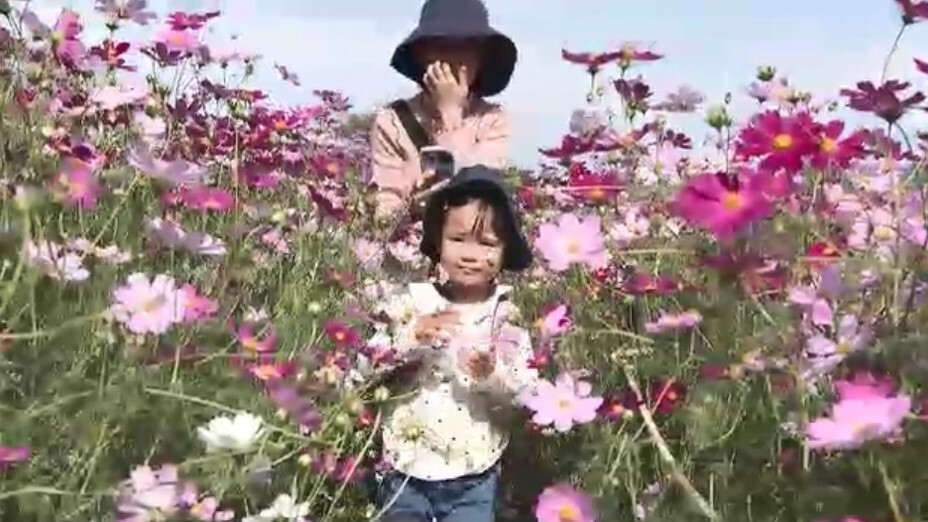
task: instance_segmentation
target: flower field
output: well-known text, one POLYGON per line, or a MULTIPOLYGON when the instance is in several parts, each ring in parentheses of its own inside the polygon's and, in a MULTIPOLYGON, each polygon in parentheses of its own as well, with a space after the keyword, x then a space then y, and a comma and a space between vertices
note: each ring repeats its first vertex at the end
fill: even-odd
MULTIPOLYGON (((202 37, 219 12, 153 13, 142 0, 97 0, 110 32, 103 41, 86 41, 80 15, 64 9, 51 27, 19 4, 0 0, 0 202, 0 521, 352 521, 377 519, 369 498, 377 471, 380 409, 394 399, 392 387, 367 377, 392 364, 390 347, 367 343, 382 317, 376 303, 405 281, 424 277, 426 263, 417 250, 422 225, 411 216, 387 224, 370 218, 366 126, 342 93, 319 91, 303 106, 281 107, 247 83, 260 61, 212 50, 202 37), (152 41, 126 41, 123 32, 136 24, 157 28, 152 41)), ((928 192, 928 136, 903 125, 910 113, 928 110, 921 86, 883 77, 845 87, 833 104, 793 86, 772 67, 762 67, 737 95, 757 99, 755 115, 735 122, 727 100, 708 100, 691 88, 655 94, 643 74, 660 53, 631 45, 598 53, 564 51, 562 57, 595 79, 587 108, 566 116, 561 143, 540 145, 541 166, 531 172, 509 171, 537 257, 532 271, 514 280, 518 322, 532 331, 540 385, 519 399, 522 412, 503 465, 499 520, 544 522, 673 521, 912 522, 928 518, 928 472, 923 462, 928 436, 928 192), (674 130, 675 115, 695 111, 705 116, 707 140, 674 130), (872 128, 853 128, 841 118, 854 111, 871 114, 872 128), (619 106, 596 105, 614 90, 619 106)), ((928 2, 897 0, 903 31, 923 30, 928 2)), ((282 81, 301 82, 286 67, 275 65, 282 81)), ((913 66, 928 85, 928 61, 913 66)))

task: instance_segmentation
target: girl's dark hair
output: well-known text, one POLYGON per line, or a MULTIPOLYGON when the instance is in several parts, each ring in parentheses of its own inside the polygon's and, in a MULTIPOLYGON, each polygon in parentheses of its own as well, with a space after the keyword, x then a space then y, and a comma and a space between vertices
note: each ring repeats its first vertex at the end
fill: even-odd
POLYGON ((531 262, 530 253, 526 255, 527 248, 522 237, 520 223, 505 193, 501 192, 498 187, 491 184, 474 183, 436 194, 427 206, 423 219, 423 236, 420 250, 434 264, 439 263, 443 229, 446 222, 448 210, 461 207, 475 201, 479 203, 481 208, 473 226, 475 231, 483 229, 487 215, 486 209, 492 209, 492 222, 488 224, 503 243, 502 269, 516 271, 526 270, 531 262))

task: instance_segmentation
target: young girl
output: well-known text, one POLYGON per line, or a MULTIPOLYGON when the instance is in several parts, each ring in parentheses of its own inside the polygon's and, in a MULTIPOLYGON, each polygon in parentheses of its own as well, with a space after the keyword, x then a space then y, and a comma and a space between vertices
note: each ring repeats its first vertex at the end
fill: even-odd
POLYGON ((410 283, 401 294, 388 300, 380 311, 392 320, 370 343, 393 347, 401 362, 417 361, 418 368, 409 380, 414 391, 400 396, 384 416, 383 458, 393 469, 384 475, 378 487, 377 501, 386 521, 493 522, 500 457, 508 442, 507 423, 512 420, 514 399, 536 381, 538 373, 528 367, 532 352, 528 332, 509 323, 508 319, 514 310, 508 301, 509 287, 496 283, 500 270, 521 271, 530 267, 532 257, 498 170, 482 166, 463 168, 449 185, 430 196, 426 206, 421 251, 445 274, 439 282, 410 283))
POLYGON ((483 98, 499 94, 508 84, 517 59, 517 50, 512 40, 489 26, 487 9, 480 0, 427 0, 422 9, 418 26, 395 50, 390 64, 396 71, 419 84, 421 92, 410 99, 397 101, 379 112, 374 121, 371 135, 372 175, 371 182, 378 188, 372 200, 377 217, 391 216, 404 209, 412 193, 431 174, 421 172, 419 149, 426 145, 437 145, 452 151, 457 168, 478 164, 501 168, 505 165, 510 131, 508 118, 500 106, 486 102, 483 98))

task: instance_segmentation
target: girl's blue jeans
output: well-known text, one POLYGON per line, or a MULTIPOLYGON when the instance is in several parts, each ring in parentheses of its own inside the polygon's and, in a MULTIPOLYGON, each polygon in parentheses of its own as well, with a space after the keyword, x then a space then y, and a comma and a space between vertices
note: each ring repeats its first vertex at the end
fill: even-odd
POLYGON ((386 473, 377 488, 376 503, 380 509, 386 508, 380 520, 384 522, 494 522, 497 489, 500 466, 496 465, 484 473, 439 481, 426 481, 407 476, 398 472, 386 473))

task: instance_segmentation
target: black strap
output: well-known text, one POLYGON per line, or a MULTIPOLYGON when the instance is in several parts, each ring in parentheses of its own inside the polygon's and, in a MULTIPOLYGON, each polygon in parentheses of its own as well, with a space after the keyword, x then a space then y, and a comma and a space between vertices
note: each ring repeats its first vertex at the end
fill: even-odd
POLYGON ((396 113, 407 134, 417 149, 421 149, 432 144, 432 140, 424 128, 414 115, 407 101, 400 99, 390 104, 391 109, 396 113))

